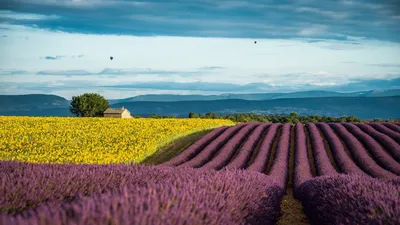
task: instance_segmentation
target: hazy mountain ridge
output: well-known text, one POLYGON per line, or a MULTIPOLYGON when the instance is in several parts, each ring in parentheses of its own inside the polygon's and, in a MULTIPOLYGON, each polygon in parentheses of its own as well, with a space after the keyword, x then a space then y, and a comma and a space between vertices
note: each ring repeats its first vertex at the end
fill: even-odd
MULTIPOLYGON (((212 112, 220 114, 248 113, 271 114, 288 114, 292 112, 296 112, 302 115, 323 115, 336 117, 353 115, 363 119, 383 118, 381 119, 400 118, 400 90, 388 90, 386 91, 370 91, 351 93, 322 92, 318 91, 300 92, 284 94, 277 93, 257 94, 239 94, 240 97, 253 99, 266 98, 270 98, 267 100, 250 100, 236 99, 238 94, 228 94, 211 96, 207 96, 208 100, 170 101, 143 101, 150 96, 154 99, 159 99, 159 96, 164 96, 168 99, 176 95, 156 95, 136 96, 134 101, 128 101, 111 104, 111 107, 126 107, 133 115, 148 116, 152 114, 156 114, 167 116, 187 117, 189 112, 203 113, 212 112), (330 97, 322 97, 321 93, 328 96, 336 94, 340 96, 330 97), (306 97, 300 98, 300 96, 312 96, 317 94, 321 97, 306 97), (345 95, 357 95, 357 97, 349 97, 345 95), (217 99, 222 96, 229 99, 217 99), (384 95, 399 95, 389 97, 384 95), (371 97, 376 95, 385 97, 371 97)), ((69 111, 69 100, 55 95, 0 95, 0 115, 33 116, 73 116, 69 111)), ((183 96, 183 98, 195 99, 199 97, 205 97, 200 95, 192 95, 190 96, 183 96)))
POLYGON ((36 110, 57 109, 61 109, 68 108, 70 103, 67 99, 56 95, 34 94, 27 95, 0 95, 0 112, 27 111, 36 110))
POLYGON ((363 119, 383 118, 381 119, 400 118, 400 96, 395 97, 337 97, 315 98, 306 98, 278 99, 258 101, 253 101, 233 99, 229 100, 199 101, 160 102, 145 102, 141 101, 133 102, 126 102, 113 104, 113 107, 125 107, 134 115, 142 115, 157 114, 167 116, 171 116, 186 117, 189 112, 203 113, 212 112, 223 114, 246 113, 252 112, 266 114, 288 114, 291 112, 296 112, 302 115, 310 115, 314 114, 337 117, 353 115, 363 119))
POLYGON ((110 104, 114 104, 124 102, 150 101, 161 102, 186 101, 202 101, 225 100, 231 99, 252 100, 267 100, 289 98, 305 98, 328 97, 383 97, 400 96, 400 89, 393 89, 391 90, 374 90, 357 92, 345 93, 336 92, 330 91, 304 91, 300 92, 280 93, 267 93, 245 94, 234 94, 206 95, 180 95, 164 94, 156 95, 158 94, 141 95, 129 98, 121 99, 113 99, 109 100, 110 104))

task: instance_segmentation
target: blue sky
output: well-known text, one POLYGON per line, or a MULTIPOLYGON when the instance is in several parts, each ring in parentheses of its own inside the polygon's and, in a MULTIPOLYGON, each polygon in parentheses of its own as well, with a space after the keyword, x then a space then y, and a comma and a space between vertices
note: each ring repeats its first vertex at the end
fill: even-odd
POLYGON ((376 89, 400 88, 400 5, 397 0, 375 1, 371 0, 337 1, 306 0, 290 1, 255 0, 251 1, 177 0, 173 1, 87 0, 5 0, 0 7, 0 94, 52 93, 68 98, 89 91, 101 93, 108 98, 122 98, 148 93, 203 94, 295 91, 312 90, 357 91, 376 89))

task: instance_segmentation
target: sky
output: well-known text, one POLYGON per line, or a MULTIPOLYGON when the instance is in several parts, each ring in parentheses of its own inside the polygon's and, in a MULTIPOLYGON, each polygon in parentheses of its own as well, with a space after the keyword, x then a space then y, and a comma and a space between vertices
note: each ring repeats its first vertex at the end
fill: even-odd
POLYGON ((54 94, 67 98, 89 92, 99 93, 110 99, 125 98, 145 94, 202 94, 286 92, 316 90, 348 92, 378 89, 391 89, 400 88, 400 4, 397 0, 304 0, 292 1, 254 0, 250 1, 230 0, 221 1, 209 0, 154 0, 142 1, 120 0, 1 0, 0 9, 0 94, 54 94))

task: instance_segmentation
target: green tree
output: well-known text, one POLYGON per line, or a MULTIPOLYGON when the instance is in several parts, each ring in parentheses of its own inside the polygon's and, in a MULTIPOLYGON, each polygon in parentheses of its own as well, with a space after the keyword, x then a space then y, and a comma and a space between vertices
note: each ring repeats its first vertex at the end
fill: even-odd
POLYGON ((231 115, 226 118, 227 119, 228 119, 234 122, 236 122, 236 120, 235 116, 231 115))
POLYGON ((103 116, 103 112, 109 107, 109 104, 107 100, 102 96, 96 93, 85 93, 85 94, 78 96, 73 96, 70 105, 69 109, 71 113, 81 117, 99 117, 103 116))
POLYGON ((300 116, 295 112, 291 112, 289 116, 293 118, 297 118, 300 116))
POLYGON ((360 119, 354 116, 347 116, 346 118, 346 122, 360 122, 360 119))
POLYGON ((299 117, 299 116, 296 112, 292 112, 291 114, 290 112, 289 118, 291 122, 291 123, 295 124, 299 122, 300 122, 299 117))
POLYGON ((189 112, 189 113, 188 117, 191 118, 199 118, 199 115, 193 112, 189 112))
POLYGON ((152 114, 149 116, 149 118, 158 119, 163 117, 157 114, 152 114))
POLYGON ((249 117, 248 116, 248 115, 241 113, 236 116, 236 121, 239 122, 247 122, 251 121, 249 117))
POLYGON ((206 113, 205 116, 207 118, 215 119, 217 117, 216 113, 212 112, 208 112, 210 113, 206 113))

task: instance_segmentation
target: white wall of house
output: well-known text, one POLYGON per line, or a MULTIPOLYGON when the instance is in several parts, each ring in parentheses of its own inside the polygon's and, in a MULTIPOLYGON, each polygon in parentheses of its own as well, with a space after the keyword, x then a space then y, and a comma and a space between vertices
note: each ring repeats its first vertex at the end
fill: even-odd
POLYGON ((121 118, 132 118, 132 117, 130 113, 128 110, 124 110, 121 116, 121 118))

